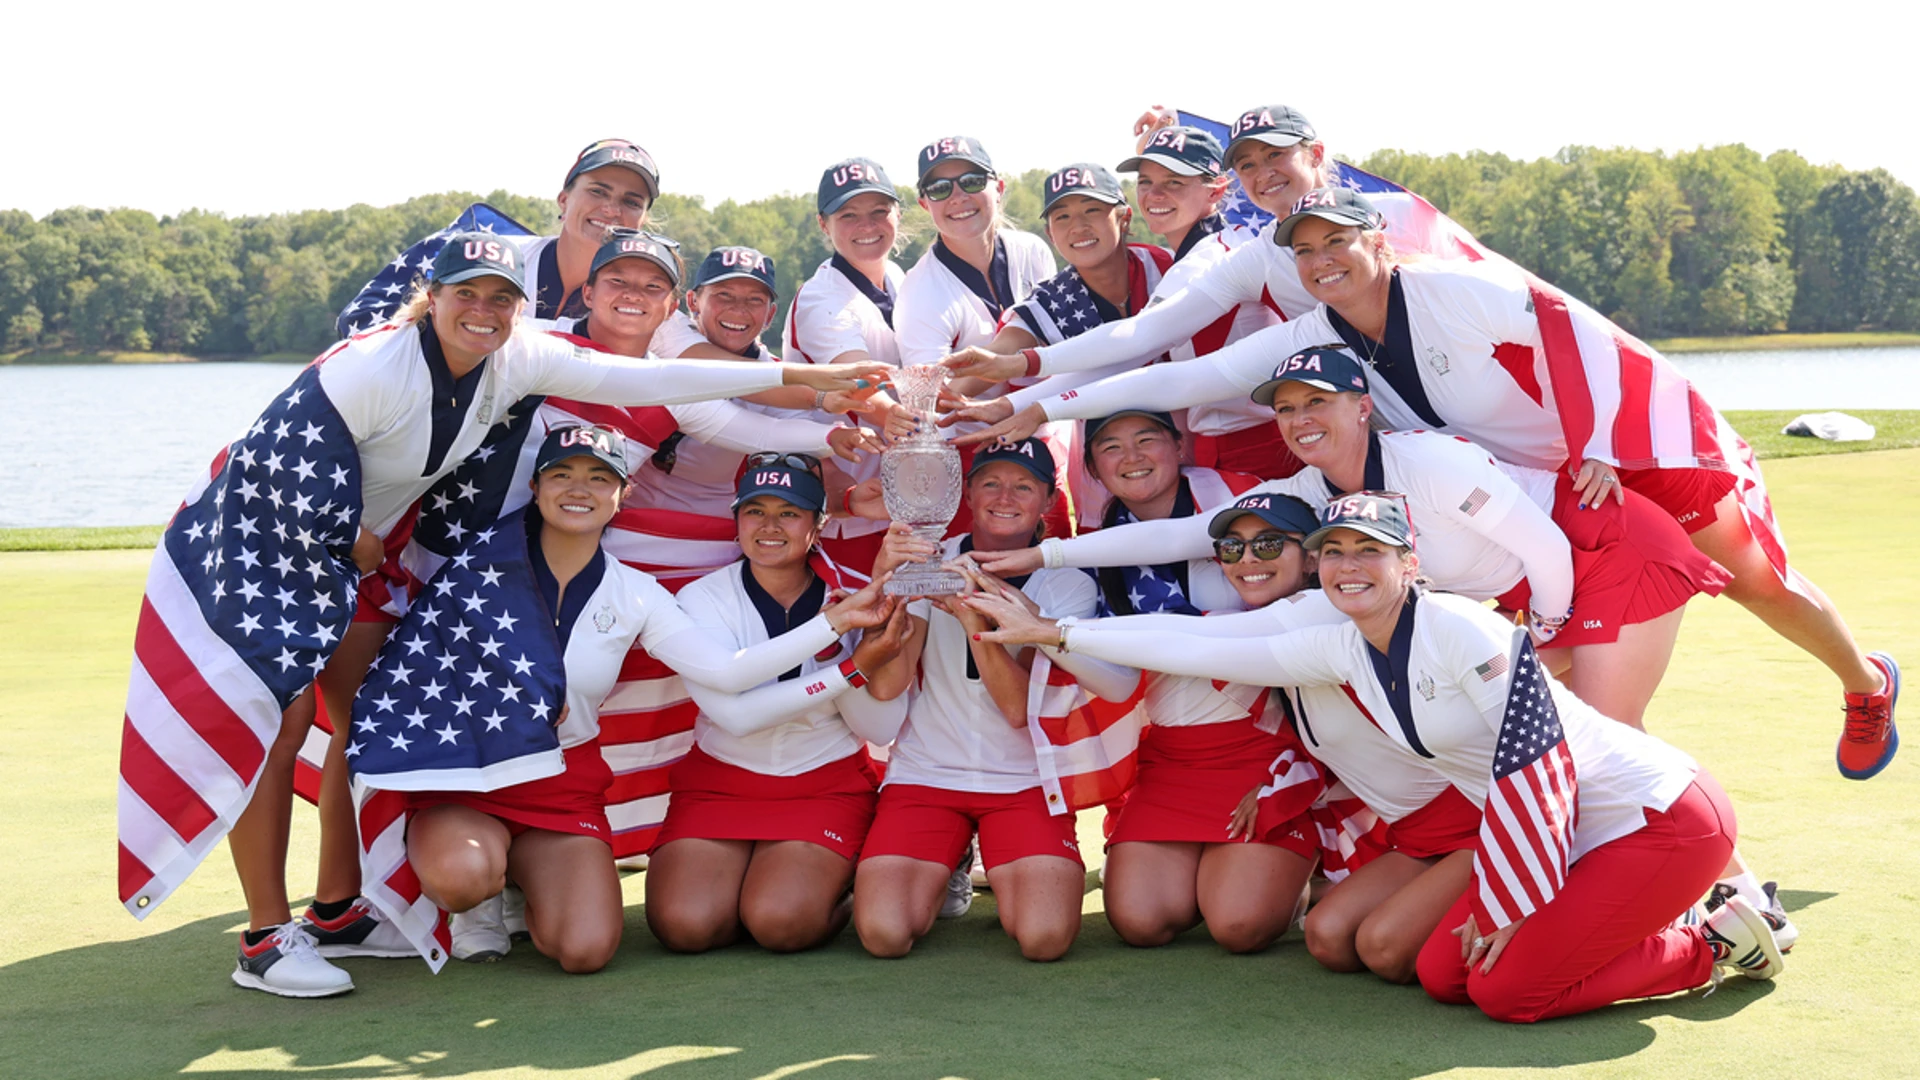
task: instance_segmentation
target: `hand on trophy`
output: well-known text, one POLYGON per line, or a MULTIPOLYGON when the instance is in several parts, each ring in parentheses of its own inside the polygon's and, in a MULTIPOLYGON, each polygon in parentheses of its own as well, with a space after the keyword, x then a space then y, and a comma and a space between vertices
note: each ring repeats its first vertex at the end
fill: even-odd
POLYGON ((1001 577, 1008 577, 1028 574, 1043 567, 1044 563, 1042 550, 1038 546, 1019 549, 972 553, 981 569, 987 573, 1001 577))
MULTIPOLYGON (((894 442, 881 455, 882 493, 888 519, 911 526, 918 540, 933 545, 935 552, 960 505, 962 484, 960 454, 931 423, 941 389, 948 377, 947 370, 937 365, 919 365, 896 370, 892 379, 903 406, 917 417, 921 425, 912 433, 894 442)), ((890 594, 905 596, 945 595, 963 590, 965 579, 930 562, 916 561, 905 566, 888 587, 890 594)))
MULTIPOLYGON (((903 522, 896 522, 890 526, 874 566, 876 576, 891 572, 900 566, 908 563, 927 564, 937 559, 941 552, 941 544, 919 537, 912 526, 903 522)), ((878 481, 871 482, 877 487, 878 481)))
POLYGON ((1035 403, 982 431, 957 437, 954 441, 956 446, 976 445, 994 442, 1016 443, 1035 434, 1049 419, 1041 404, 1035 403))
POLYGON ((872 580, 858 591, 850 593, 843 589, 834 589, 831 598, 835 601, 821 611, 832 629, 838 634, 844 634, 853 629, 865 629, 885 624, 892 614, 896 599, 884 593, 884 587, 891 575, 877 572, 872 580))
POLYGON ((980 579, 981 588, 963 599, 963 604, 994 625, 990 629, 979 632, 979 640, 1007 645, 1055 645, 1061 634, 1056 621, 1042 617, 1037 606, 1024 593, 997 579, 980 579))
POLYGON ((1004 398, 982 401, 975 401, 963 398, 955 398, 956 403, 938 419, 939 426, 945 427, 964 422, 979 422, 994 424, 1007 420, 1014 415, 1012 402, 1004 398))

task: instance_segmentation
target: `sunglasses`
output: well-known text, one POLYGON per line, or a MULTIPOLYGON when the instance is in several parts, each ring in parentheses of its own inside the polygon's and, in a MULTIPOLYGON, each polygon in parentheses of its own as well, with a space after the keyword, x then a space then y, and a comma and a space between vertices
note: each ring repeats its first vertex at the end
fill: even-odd
POLYGON ((822 477, 822 467, 819 459, 803 453, 765 451, 747 455, 744 463, 749 470, 777 466, 782 466, 808 472, 817 478, 822 477))
POLYGON ((980 194, 995 177, 991 172, 967 172, 955 178, 943 178, 924 182, 918 187, 919 194, 929 201, 936 202, 943 201, 951 196, 956 185, 966 194, 980 194))
POLYGON ((1288 542, 1304 546, 1301 540, 1279 533, 1260 533, 1249 541, 1237 536, 1224 537, 1213 541, 1216 558, 1223 564, 1235 564, 1249 551, 1257 561, 1272 561, 1280 559, 1288 542))

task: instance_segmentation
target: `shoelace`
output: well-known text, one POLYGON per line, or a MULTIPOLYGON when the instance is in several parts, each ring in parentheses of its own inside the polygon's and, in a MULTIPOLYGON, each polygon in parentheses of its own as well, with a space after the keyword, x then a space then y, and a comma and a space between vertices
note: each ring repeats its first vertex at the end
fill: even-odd
POLYGON ((1862 695, 1857 703, 1851 699, 1855 695, 1849 695, 1849 699, 1844 707, 1845 717, 1844 737, 1846 741, 1871 743, 1884 740, 1889 711, 1883 706, 1876 707, 1868 696, 1862 695))
POLYGON ((320 958, 316 940, 296 921, 281 925, 274 935, 274 940, 284 957, 294 960, 308 960, 319 962, 320 958))

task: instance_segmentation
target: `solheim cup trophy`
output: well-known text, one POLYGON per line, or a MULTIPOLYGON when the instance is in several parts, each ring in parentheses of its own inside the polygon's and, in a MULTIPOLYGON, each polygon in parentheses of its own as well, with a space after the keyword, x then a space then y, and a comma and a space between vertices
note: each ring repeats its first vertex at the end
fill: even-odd
MULTIPOLYGON (((937 365, 904 367, 890 377, 901 404, 921 418, 920 431, 893 443, 881 453, 881 477, 884 505, 893 521, 909 524, 917 537, 939 545, 958 510, 962 491, 961 458, 934 422, 938 396, 949 375, 947 369, 937 365)), ((964 592, 966 581, 959 573, 942 569, 937 561, 902 564, 883 588, 886 595, 903 596, 949 595, 964 592)))

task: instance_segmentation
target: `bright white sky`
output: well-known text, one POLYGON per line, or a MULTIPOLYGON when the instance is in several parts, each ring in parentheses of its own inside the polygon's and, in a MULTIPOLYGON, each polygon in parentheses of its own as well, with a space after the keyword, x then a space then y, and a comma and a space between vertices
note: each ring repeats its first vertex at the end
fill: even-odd
POLYGON ((1859 168, 1879 166, 1920 187, 1920 141, 1913 140, 1911 26, 1892 3, 1489 2, 1135 3, 788 3, 607 0, 585 3, 106 4, 68 1, 19 4, 6 18, 0 206, 41 214, 65 205, 141 207, 162 214, 197 206, 236 214, 388 203, 445 189, 553 194, 579 147, 602 136, 636 139, 660 161, 666 189, 718 201, 814 190, 823 167, 851 154, 876 157, 898 182, 910 182, 917 147, 945 133, 979 136, 1004 171, 1121 159, 1130 152, 1129 122, 1149 103, 1183 107, 1226 121, 1250 106, 1283 101, 1305 111, 1334 151, 1356 157, 1381 146, 1436 153, 1487 149, 1529 159, 1571 144, 1671 149, 1735 142, 1859 168))

